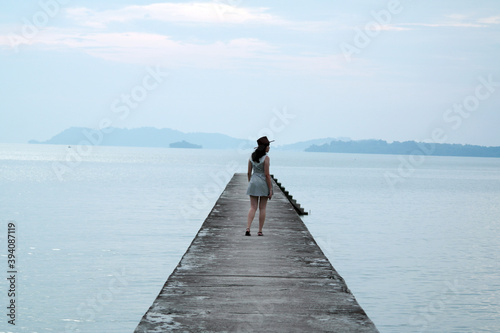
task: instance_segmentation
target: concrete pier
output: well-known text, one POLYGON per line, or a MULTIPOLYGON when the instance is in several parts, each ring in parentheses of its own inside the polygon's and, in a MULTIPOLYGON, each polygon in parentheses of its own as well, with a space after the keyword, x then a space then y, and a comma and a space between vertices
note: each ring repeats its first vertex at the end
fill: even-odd
POLYGON ((252 225, 252 237, 244 236, 250 199, 246 196, 247 174, 235 174, 228 184, 178 265, 165 284, 158 296, 137 326, 135 333, 158 332, 362 332, 379 332, 350 292, 341 276, 337 273, 316 243, 290 202, 275 184, 274 188, 275 194, 268 204, 263 238, 258 236, 258 212, 252 225))

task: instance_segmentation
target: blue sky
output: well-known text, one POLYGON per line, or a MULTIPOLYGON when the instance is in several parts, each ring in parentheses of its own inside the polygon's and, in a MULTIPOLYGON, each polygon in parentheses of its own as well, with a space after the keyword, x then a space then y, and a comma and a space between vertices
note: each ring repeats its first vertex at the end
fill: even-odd
POLYGON ((176 129, 186 132, 218 132, 241 138, 254 138, 265 133, 282 144, 323 137, 347 137, 361 139, 436 141, 433 133, 439 130, 443 142, 500 146, 500 1, 425 0, 354 1, 252 1, 244 0, 184 1, 108 1, 42 0, 38 1, 4 1, 0 6, 0 142, 26 142, 31 139, 46 140, 68 127, 77 126, 97 128, 105 124, 127 128, 147 126, 176 129))

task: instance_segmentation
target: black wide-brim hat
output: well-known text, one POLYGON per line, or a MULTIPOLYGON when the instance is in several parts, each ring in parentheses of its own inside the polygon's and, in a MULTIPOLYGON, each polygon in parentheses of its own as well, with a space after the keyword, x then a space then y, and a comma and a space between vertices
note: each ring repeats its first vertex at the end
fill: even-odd
POLYGON ((257 142, 259 146, 262 145, 266 145, 266 146, 270 144, 272 142, 274 142, 274 140, 270 141, 268 140, 267 136, 264 136, 260 138, 257 141, 257 142))

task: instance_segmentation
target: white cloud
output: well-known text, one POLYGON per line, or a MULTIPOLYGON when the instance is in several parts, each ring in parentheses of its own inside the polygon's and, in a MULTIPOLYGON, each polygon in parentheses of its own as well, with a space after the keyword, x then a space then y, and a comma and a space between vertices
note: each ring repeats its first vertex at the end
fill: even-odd
POLYGON ((402 24, 400 25, 407 26, 413 26, 428 27, 435 28, 446 27, 467 28, 482 28, 487 26, 483 24, 473 23, 462 23, 456 22, 458 23, 450 22, 445 22, 443 23, 408 23, 402 24))
MULTIPOLYGON (((194 43, 175 40, 168 36, 159 34, 136 32, 103 32, 99 31, 85 32, 78 30, 47 28, 38 38, 27 40, 25 44, 54 50, 63 49, 74 49, 82 51, 91 56, 109 61, 142 65, 159 65, 166 68, 179 67, 221 69, 243 69, 252 70, 253 68, 261 70, 294 73, 300 72, 315 73, 321 75, 328 75, 345 71, 345 61, 342 55, 331 55, 308 53, 294 55, 284 53, 275 46, 256 38, 237 38, 226 41, 218 41, 210 43, 194 43)), ((0 34, 0 46, 10 46, 8 39, 2 39, 0 34)))
POLYGON ((373 28, 371 30, 390 31, 402 31, 411 30, 410 28, 393 25, 385 24, 387 25, 380 25, 373 28))
MULTIPOLYGON (((232 67, 236 60, 249 59, 263 58, 276 52, 275 47, 263 41, 253 38, 237 38, 232 40, 198 44, 174 40, 171 37, 159 34, 135 32, 87 32, 63 30, 48 27, 38 38, 26 40, 25 44, 34 45, 55 49, 66 48, 78 49, 92 56, 112 61, 139 64, 160 64, 167 67, 176 66, 184 66, 208 68, 217 68, 232 67)), ((0 45, 10 46, 8 38, 0 38, 0 45)))
POLYGON ((85 8, 70 8, 66 10, 67 16, 82 25, 97 28, 103 28, 112 22, 124 22, 136 20, 153 20, 166 22, 183 23, 231 23, 236 24, 247 23, 270 24, 286 24, 286 21, 269 13, 267 8, 248 8, 213 2, 195 2, 191 3, 158 3, 142 6, 134 5, 115 10, 101 11, 96 11, 85 8))
POLYGON ((491 17, 483 18, 478 21, 478 22, 486 24, 500 24, 500 16, 493 16, 491 17))
POLYGON ((445 16, 446 18, 443 22, 431 23, 404 23, 399 25, 406 26, 416 26, 436 28, 446 27, 465 28, 485 28, 489 26, 489 25, 500 24, 500 16, 494 16, 483 18, 476 18, 469 16, 461 14, 451 14, 445 16))
MULTIPOLYGON (((143 27, 143 20, 151 20, 160 22, 195 23, 203 29, 203 24, 215 24, 220 23, 241 24, 250 23, 260 27, 264 25, 279 25, 288 29, 310 31, 327 30, 334 30, 338 23, 317 21, 303 22, 291 22, 271 14, 267 8, 247 8, 240 6, 231 6, 225 3, 213 1, 209 2, 175 3, 158 3, 141 6, 129 6, 113 10, 99 11, 83 7, 65 9, 66 19, 77 23, 77 26, 51 27, 44 27, 36 37, 23 39, 22 44, 53 49, 61 49, 68 48, 80 50, 94 57, 116 62, 146 65, 161 65, 165 67, 216 68, 220 69, 235 68, 251 69, 255 68, 282 71, 306 71, 323 74, 345 70, 345 61, 341 55, 335 55, 333 50, 318 54, 306 53, 297 54, 297 46, 284 44, 281 50, 276 44, 257 38, 247 38, 247 29, 243 38, 228 38, 216 41, 188 40, 174 38, 156 31, 152 32, 138 31, 133 24, 107 29, 112 22, 128 22, 139 21, 143 27), (285 50, 287 46, 294 50, 291 54, 285 50)), ((381 30, 405 30, 405 28, 386 25, 381 30)), ((6 38, 0 41, 0 46, 12 47, 12 43, 6 38)))

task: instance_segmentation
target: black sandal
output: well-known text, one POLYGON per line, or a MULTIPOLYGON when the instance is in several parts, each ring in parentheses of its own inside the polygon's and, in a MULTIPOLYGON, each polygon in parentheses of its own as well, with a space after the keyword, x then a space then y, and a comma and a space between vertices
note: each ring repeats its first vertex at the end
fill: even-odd
POLYGON ((251 236, 251 234, 249 229, 247 229, 245 233, 245 236, 251 236))
POLYGON ((258 234, 258 236, 264 236, 263 233, 259 231, 258 234))

